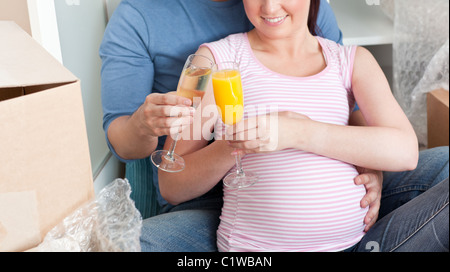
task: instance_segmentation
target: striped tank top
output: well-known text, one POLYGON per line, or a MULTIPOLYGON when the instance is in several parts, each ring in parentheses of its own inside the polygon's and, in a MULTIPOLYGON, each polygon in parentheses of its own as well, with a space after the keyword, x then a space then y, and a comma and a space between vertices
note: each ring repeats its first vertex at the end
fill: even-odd
MULTIPOLYGON (((358 173, 354 166, 344 162, 296 149, 286 149, 281 151, 261 154, 248 154, 241 159, 244 170, 255 172, 259 177, 259 181, 250 187, 237 190, 224 187, 224 204, 217 233, 217 244, 220 251, 339 251, 347 248, 358 242, 364 234, 364 220, 367 210, 360 207, 360 202, 365 194, 365 186, 356 186, 353 180, 358 173)), ((356 46, 341 46, 332 41, 317 37, 327 62, 327 67, 317 75, 306 77, 291 77, 271 71, 258 61, 251 48, 246 33, 231 35, 219 41, 202 45, 209 47, 217 62, 233 60, 239 61, 244 92, 244 118, 275 111, 291 111, 303 114, 314 120, 339 125, 348 125, 349 115, 355 104, 351 88, 351 81, 356 46)), ((220 119, 215 127, 220 129, 223 124, 220 119)))

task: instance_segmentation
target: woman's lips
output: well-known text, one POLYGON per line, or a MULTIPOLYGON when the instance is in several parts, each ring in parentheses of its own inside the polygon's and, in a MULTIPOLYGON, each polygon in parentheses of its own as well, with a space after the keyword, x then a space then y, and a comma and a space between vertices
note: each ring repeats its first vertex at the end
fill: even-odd
POLYGON ((262 17, 263 19, 268 25, 275 26, 279 25, 283 23, 287 16, 286 14, 285 16, 275 17, 265 18, 267 17, 262 17))

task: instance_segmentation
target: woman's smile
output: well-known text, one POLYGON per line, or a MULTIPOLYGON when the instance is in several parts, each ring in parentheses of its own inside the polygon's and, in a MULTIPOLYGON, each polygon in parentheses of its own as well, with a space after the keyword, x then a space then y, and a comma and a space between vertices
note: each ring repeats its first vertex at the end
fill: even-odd
POLYGON ((273 17, 261 17, 265 22, 267 24, 272 26, 276 26, 282 24, 288 16, 289 15, 283 15, 285 16, 273 17))

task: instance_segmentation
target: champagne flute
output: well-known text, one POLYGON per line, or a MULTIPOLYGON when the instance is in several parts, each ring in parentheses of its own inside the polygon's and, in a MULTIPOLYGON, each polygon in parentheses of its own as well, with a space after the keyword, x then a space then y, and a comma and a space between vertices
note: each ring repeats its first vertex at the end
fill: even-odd
MULTIPOLYGON (((241 77, 238 63, 233 61, 217 63, 212 76, 212 80, 215 100, 217 106, 223 122, 226 126, 231 126, 241 121, 244 113, 243 93, 241 77)), ((242 166, 240 154, 236 154, 236 172, 228 174, 223 180, 225 185, 231 188, 237 189, 252 186, 258 179, 257 174, 250 172, 244 172, 242 166)))
MULTIPOLYGON (((188 57, 180 77, 177 89, 177 95, 191 99, 193 107, 197 108, 206 91, 211 75, 214 64, 215 63, 205 56, 193 54, 188 57)), ((183 158, 174 152, 179 135, 178 131, 169 150, 159 150, 152 153, 151 157, 152 163, 160 169, 164 171, 173 173, 182 171, 185 167, 185 163, 183 158)))

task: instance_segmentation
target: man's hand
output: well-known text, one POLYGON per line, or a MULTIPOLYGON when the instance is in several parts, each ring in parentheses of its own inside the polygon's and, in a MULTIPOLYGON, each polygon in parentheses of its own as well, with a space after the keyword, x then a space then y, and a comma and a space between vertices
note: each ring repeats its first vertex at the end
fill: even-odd
POLYGON ((147 96, 144 103, 130 116, 122 116, 115 119, 111 124, 108 130, 108 137, 117 154, 124 159, 136 159, 148 157, 154 151, 157 146, 159 136, 169 135, 189 125, 193 120, 194 109, 190 106, 192 100, 178 96, 173 92, 165 94, 153 93, 147 96))
POLYGON ((361 201, 361 207, 364 208, 369 207, 368 213, 366 215, 364 222, 366 225, 365 230, 366 232, 374 225, 378 218, 381 200, 381 196, 383 179, 383 175, 381 171, 370 170, 363 168, 358 168, 359 175, 354 179, 356 185, 364 185, 366 189, 366 194, 361 201))
POLYGON ((192 123, 194 110, 191 106, 192 103, 190 99, 175 95, 175 91, 171 93, 164 94, 154 93, 148 95, 144 103, 135 114, 139 121, 139 126, 146 135, 158 137, 159 136, 169 135, 174 132, 170 130, 175 126, 181 130, 192 123))

